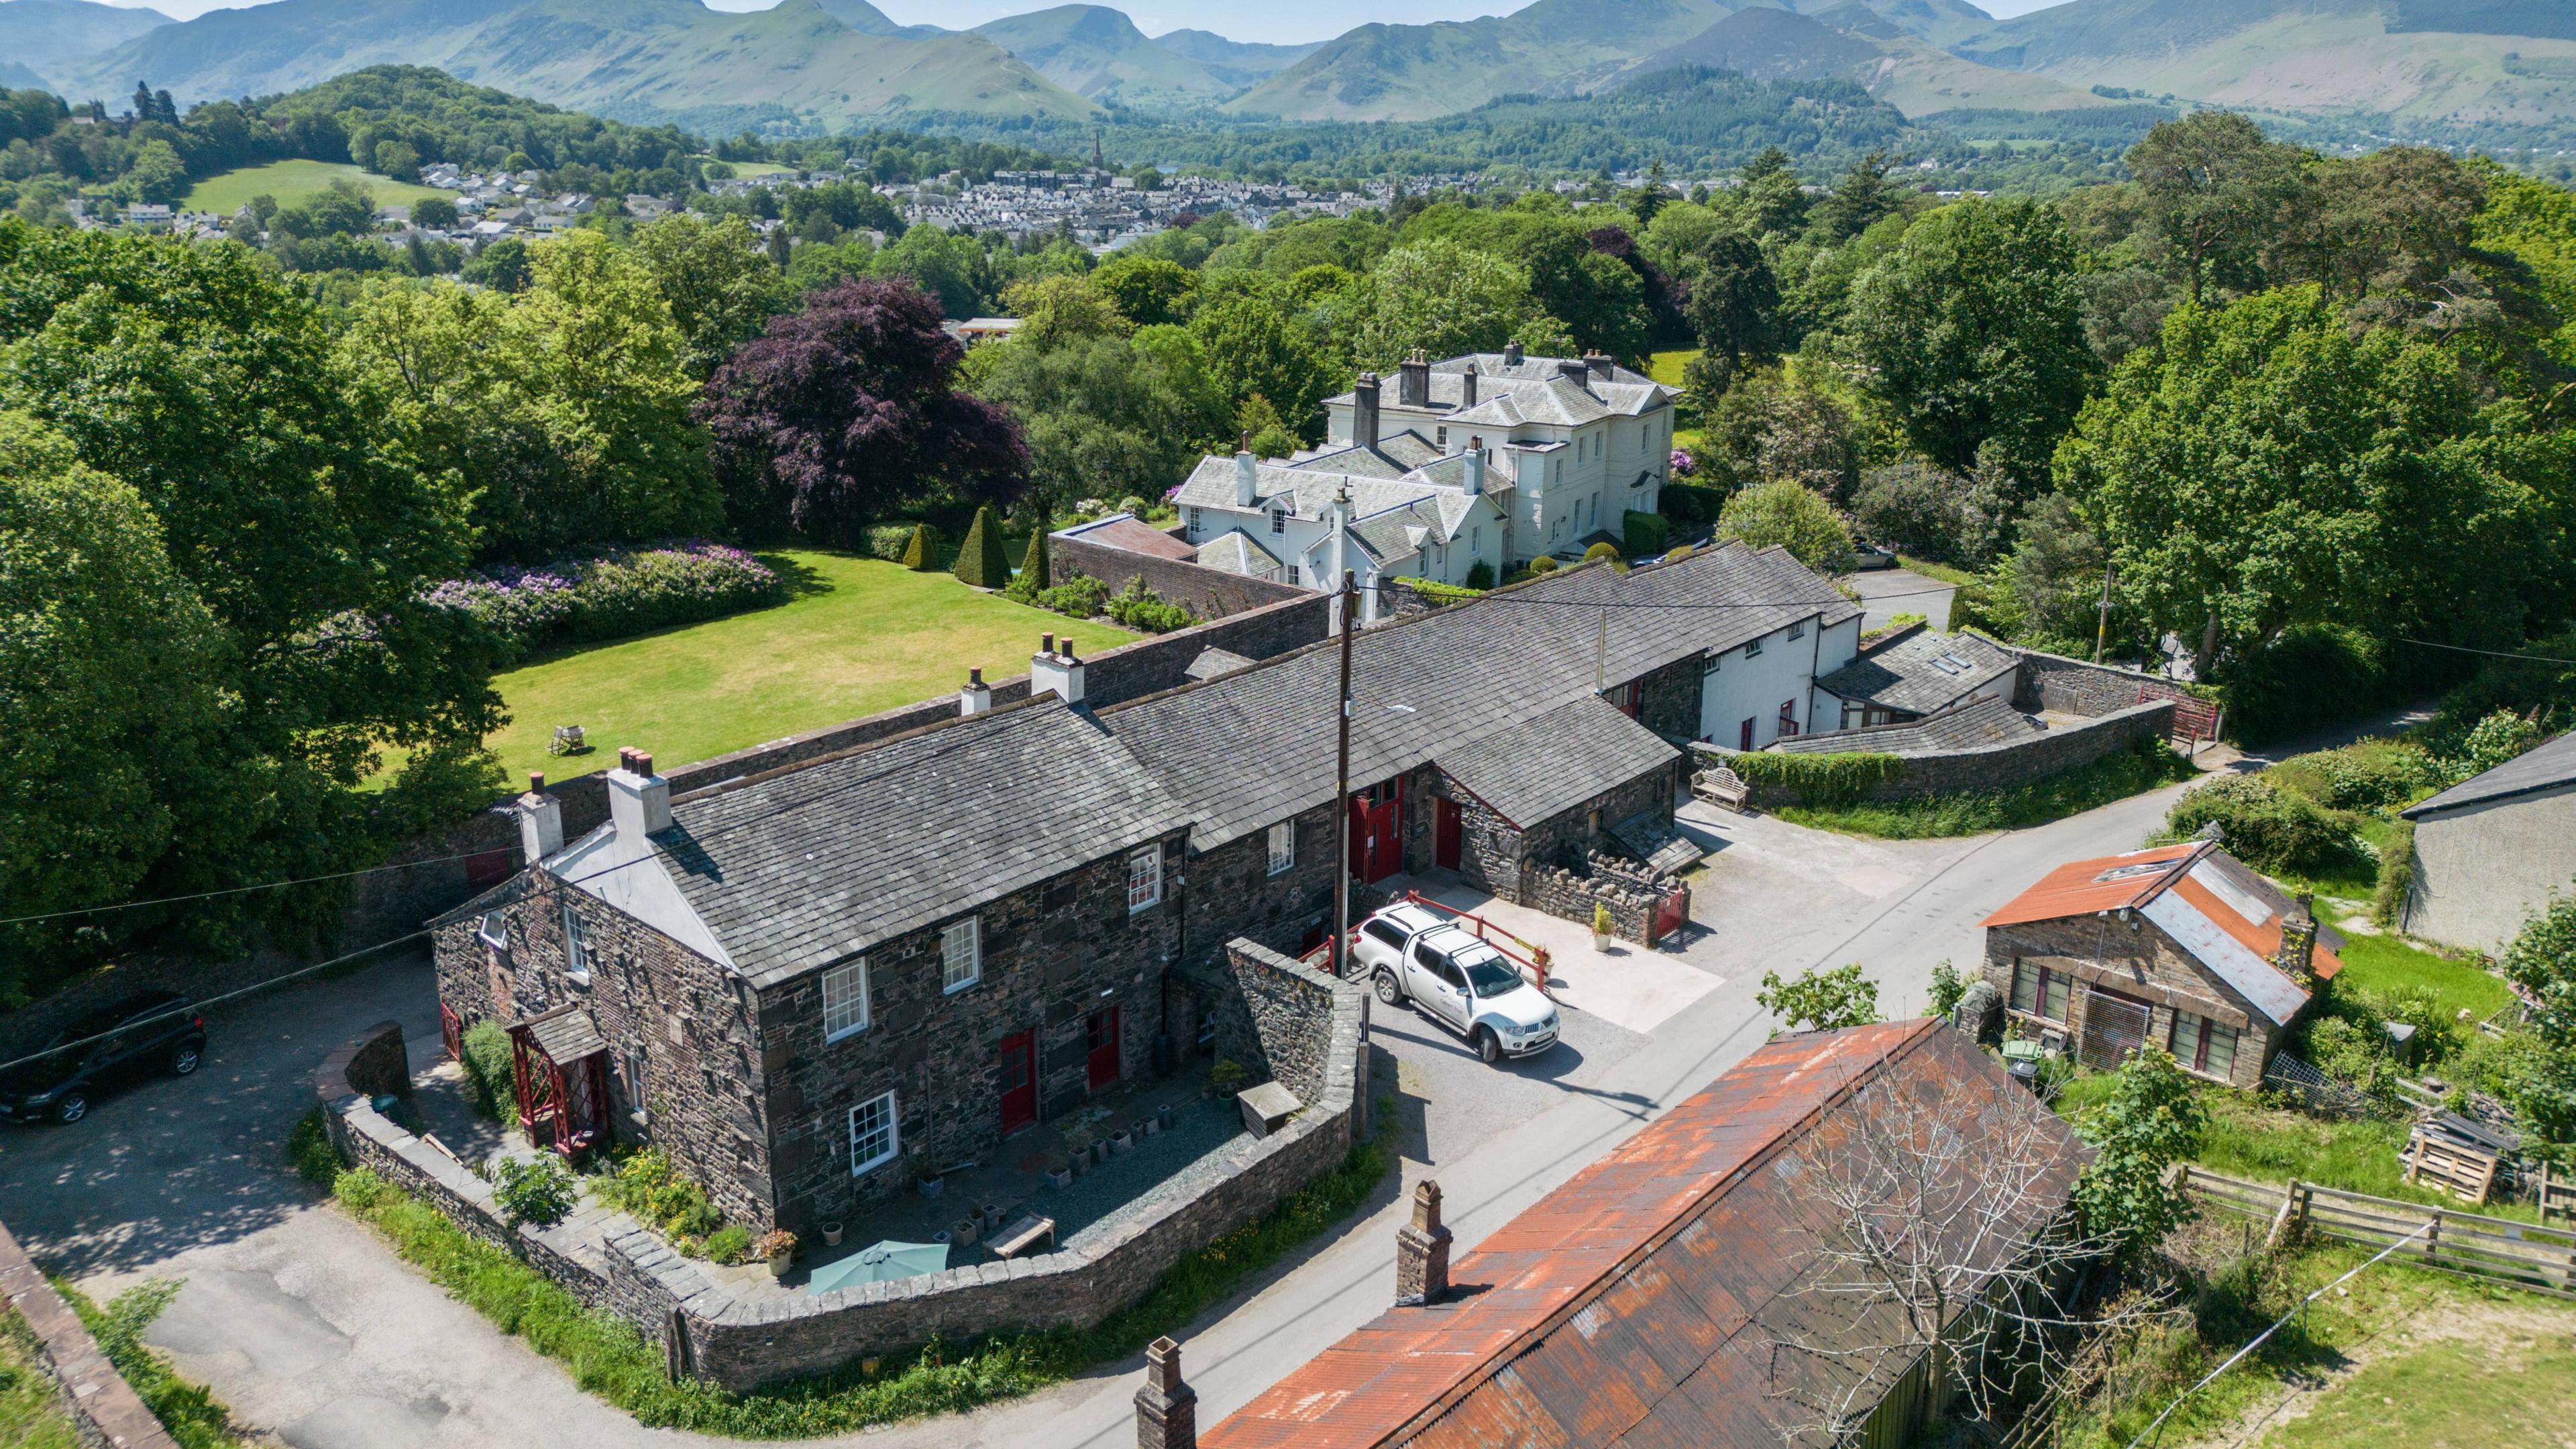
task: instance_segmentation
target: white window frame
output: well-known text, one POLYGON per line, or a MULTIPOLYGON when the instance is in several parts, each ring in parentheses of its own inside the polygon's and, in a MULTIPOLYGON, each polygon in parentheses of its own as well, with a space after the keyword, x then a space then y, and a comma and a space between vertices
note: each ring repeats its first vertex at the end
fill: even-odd
POLYGON ((851 1107, 848 1120, 852 1176, 860 1176, 895 1160, 900 1154, 900 1124, 896 1092, 890 1091, 851 1107), (862 1157, 863 1142, 871 1143, 882 1134, 883 1147, 872 1156, 862 1157), (869 1121, 862 1127, 863 1114, 869 1121))
POLYGON ((1762 641, 1758 638, 1747 641, 1744 647, 1745 657, 1749 659, 1759 656, 1762 652, 1762 641))
POLYGON ((568 902, 562 906, 562 921, 565 943, 566 975, 575 984, 587 986, 591 979, 584 923, 568 902))
POLYGON ((1295 824, 1293 820, 1274 823, 1269 827, 1267 836, 1268 858, 1268 875, 1274 877, 1293 869, 1295 862, 1295 824))
POLYGON ((1803 620, 1792 622, 1787 631, 1787 639, 1796 640, 1804 636, 1807 623, 1803 620))
POLYGON ((970 915, 944 928, 941 939, 941 956, 943 976, 943 994, 952 994, 978 984, 981 978, 980 916, 970 915), (961 957, 963 965, 962 975, 960 971, 961 957))
POLYGON ((823 972, 820 985, 826 1042, 837 1041, 866 1031, 871 1024, 870 981, 865 957, 823 972), (836 1012, 850 1005, 854 995, 856 1008, 855 1017, 844 1015, 839 1026, 834 1025, 836 1012))
POLYGON ((1192 506, 1189 511, 1189 529, 1194 536, 1202 529, 1202 510, 1196 506, 1192 506))
POLYGON ((507 918, 499 911, 486 913, 477 924, 477 938, 488 947, 507 956, 511 950, 508 935, 507 918))
POLYGON ((1163 891, 1163 870, 1162 849, 1158 843, 1132 853, 1128 858, 1127 900, 1130 914, 1135 914, 1161 904, 1163 891))
POLYGON ((1270 533, 1276 536, 1284 536, 1284 525, 1287 515, 1283 510, 1275 509, 1269 510, 1270 533))

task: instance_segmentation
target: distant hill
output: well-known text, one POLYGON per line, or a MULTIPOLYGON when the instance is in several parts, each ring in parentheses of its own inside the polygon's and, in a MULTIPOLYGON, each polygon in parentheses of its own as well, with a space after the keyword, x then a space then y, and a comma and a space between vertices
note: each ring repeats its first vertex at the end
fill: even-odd
POLYGON ((1081 96, 1135 101, 1166 97, 1215 98, 1242 88, 1218 77, 1194 58, 1149 40, 1123 12, 1098 5, 1073 4, 1002 19, 975 28, 973 33, 991 40, 1049 80, 1081 96))
MULTIPOLYGON (((0 5, 0 84, 64 89, 59 79, 76 73, 85 62, 152 29, 173 24, 173 18, 151 9, 118 7, 81 0, 8 0, 0 5)), ((131 93, 131 79, 112 93, 131 93)))
POLYGON ((1954 46, 1959 55, 1986 65, 2041 74, 2077 87, 2108 86, 2154 96, 2286 113, 2381 118, 2400 133, 2460 137, 2477 126, 2567 127, 2576 122, 2576 3, 2564 0, 2142 0, 2075 0, 2007 21, 1954 46))
POLYGON ((863 0, 788 0, 771 10, 736 14, 708 10, 696 0, 279 0, 151 29, 65 79, 86 94, 124 94, 140 76, 182 100, 292 90, 362 66, 383 63, 430 65, 476 83, 624 120, 673 123, 718 135, 764 122, 835 131, 924 112, 972 111, 991 115, 1074 119, 1092 113, 1090 103, 1047 80, 983 36, 896 28, 863 0))
POLYGON ((1697 36, 1635 62, 1620 75, 1633 76, 1683 66, 1713 67, 1771 80, 1846 80, 1911 116, 1962 109, 2044 111, 2113 104, 2042 76, 1994 69, 1947 54, 1874 8, 1847 2, 1812 17, 1780 9, 1748 8, 1728 16, 1697 36))
POLYGON ((1194 61, 1231 88, 1247 87, 1296 63, 1329 43, 1324 41, 1293 45, 1238 42, 1205 30, 1181 29, 1154 38, 1153 43, 1194 61))

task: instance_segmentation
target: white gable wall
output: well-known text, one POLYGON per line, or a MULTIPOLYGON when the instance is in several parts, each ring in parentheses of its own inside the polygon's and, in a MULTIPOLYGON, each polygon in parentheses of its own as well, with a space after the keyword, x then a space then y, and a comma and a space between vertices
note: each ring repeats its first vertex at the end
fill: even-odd
POLYGON ((1848 649, 1836 663, 1820 667, 1819 661, 1845 648, 1841 637, 1848 631, 1856 648, 1857 619, 1821 631, 1813 617, 1775 631, 1754 642, 1760 652, 1748 655, 1750 645, 1733 648, 1707 662, 1703 679, 1700 737, 1722 747, 1746 747, 1743 726, 1748 719, 1753 725, 1749 748, 1761 749, 1781 737, 1780 718, 1784 702, 1792 707, 1798 733, 1813 733, 1817 698, 1814 679, 1849 659, 1848 649))

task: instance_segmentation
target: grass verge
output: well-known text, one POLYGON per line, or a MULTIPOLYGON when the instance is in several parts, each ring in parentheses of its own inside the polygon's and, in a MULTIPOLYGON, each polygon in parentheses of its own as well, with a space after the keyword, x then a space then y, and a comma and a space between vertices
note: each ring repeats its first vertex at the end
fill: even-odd
POLYGON ((182 1449, 234 1449, 250 1442, 233 1430, 228 1408, 205 1388, 184 1381, 142 1341, 143 1332, 181 1290, 177 1280, 157 1279, 142 1283, 100 1306, 66 1281, 53 1279, 53 1285, 81 1319, 107 1358, 182 1449))
POLYGON ((16 1449, 80 1449, 78 1430, 63 1406, 55 1383, 41 1366, 33 1333, 15 1311, 0 1305, 0 1443, 16 1449))
POLYGON ((1920 799, 1837 805, 1781 806, 1774 811, 1780 818, 1800 825, 1886 839, 1942 838, 2041 825, 2198 775, 2195 766, 2158 742, 2146 748, 2122 751, 2085 766, 2010 791, 1925 797, 1920 799))
POLYGON ((2576 1351, 2530 1342, 2441 1343, 2371 1363, 2324 1396, 2307 1415, 2281 1428, 2269 1442, 2273 1449, 2378 1449, 2394 1443, 2429 1449, 2474 1449, 2478 1446, 2565 1442, 2576 1419, 2576 1351))
POLYGON ((1978 575, 1968 570, 1900 552, 1897 557, 1901 567, 1939 582, 1955 586, 1965 586, 1978 582, 1978 575))
MULTIPOLYGON (((1393 1154, 1374 1140, 1354 1147, 1341 1163, 1256 1220, 1185 1256, 1138 1302, 1090 1329, 998 1336, 954 1348, 936 1340, 910 1356, 886 1356, 873 1376, 856 1365, 743 1394, 665 1376, 662 1354, 623 1321, 584 1304, 501 1248, 468 1235, 435 1208, 365 1169, 337 1170, 330 1181, 335 1199, 441 1287, 535 1350, 564 1364, 580 1387, 649 1424, 745 1438, 795 1438, 845 1433, 904 1419, 961 1411, 1029 1393, 1096 1365, 1130 1355, 1224 1299, 1246 1280, 1358 1209, 1384 1176, 1393 1154)), ((289 1143, 290 1158, 308 1179, 320 1165, 309 1152, 319 1115, 289 1143)))
POLYGON ((456 191, 398 182, 348 163, 332 163, 309 159, 290 159, 216 174, 195 183, 180 204, 181 209, 231 214, 260 194, 270 195, 282 206, 294 206, 326 191, 334 180, 345 180, 369 190, 378 205, 407 205, 431 197, 454 199, 456 191))

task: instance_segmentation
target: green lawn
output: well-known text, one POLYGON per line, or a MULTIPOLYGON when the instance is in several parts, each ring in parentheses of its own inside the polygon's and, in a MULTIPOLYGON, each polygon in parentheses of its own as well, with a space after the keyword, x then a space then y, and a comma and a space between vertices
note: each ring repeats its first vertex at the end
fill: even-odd
POLYGON ((1702 355, 1703 349, 1692 348, 1656 352, 1650 356, 1648 374, 1654 381, 1677 388, 1684 386, 1684 371, 1688 363, 1702 355))
POLYGON ((2373 1362, 2323 1396, 2307 1415, 2283 1426, 2264 1442, 2266 1449, 2378 1449, 2397 1444, 2419 1449, 2471 1449, 2508 1445, 2553 1449, 2576 1439, 2576 1355, 2562 1342, 2489 1333, 2472 1343, 2444 1342, 2373 1362))
POLYGON ((292 159, 220 173, 197 182, 180 204, 182 209, 231 214, 259 194, 270 195, 283 206, 290 206, 326 191, 334 180, 346 180, 369 189, 378 205, 403 205, 433 197, 453 198, 456 192, 398 182, 347 163, 330 163, 306 159, 292 159))
POLYGON ((2501 979, 2475 967, 2444 958, 2410 945, 2401 938, 2352 934, 2339 954, 2346 966, 2335 982, 2337 991, 2384 990, 2402 986, 2422 988, 2431 991, 2446 1015, 2468 1010, 2474 1020, 2483 1020, 2504 1008, 2512 1000, 2510 990, 2501 979))
POLYGON ((995 679, 1022 674, 1042 632, 1070 633, 1085 656, 1136 638, 1112 626, 1081 622, 971 589, 945 573, 912 573, 890 562, 793 549, 761 557, 798 580, 799 597, 776 607, 582 650, 503 673, 494 679, 513 719, 489 741, 514 780, 535 769, 566 775, 600 767, 620 745, 644 747, 666 768, 954 691, 974 666, 995 679), (556 725, 581 724, 595 750, 574 760, 549 759, 545 750, 556 725))

